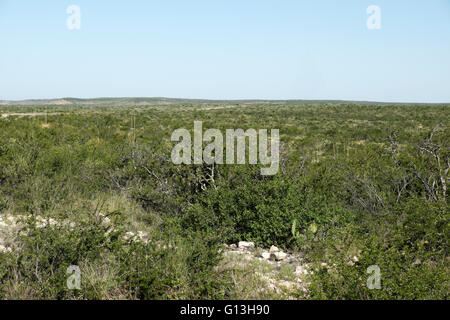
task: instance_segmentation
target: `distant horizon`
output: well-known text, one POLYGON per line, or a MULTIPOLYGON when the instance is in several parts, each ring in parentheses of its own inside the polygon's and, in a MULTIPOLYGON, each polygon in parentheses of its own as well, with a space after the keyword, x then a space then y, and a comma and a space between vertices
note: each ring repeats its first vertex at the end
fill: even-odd
POLYGON ((193 98, 175 97, 153 96, 101 96, 96 97, 67 97, 45 98, 8 99, 0 99, 0 102, 10 102, 15 103, 37 101, 59 101, 64 100, 68 102, 69 99, 84 100, 88 101, 91 100, 98 100, 102 99, 107 100, 133 99, 164 100, 179 100, 190 101, 221 102, 219 101, 228 102, 251 101, 272 102, 281 102, 285 101, 287 102, 304 101, 341 102, 368 103, 398 104, 437 104, 450 105, 450 101, 433 102, 421 101, 393 101, 371 100, 341 99, 306 99, 302 98, 286 99, 275 99, 253 98, 241 98, 237 99, 217 98, 209 99, 211 98, 193 98))

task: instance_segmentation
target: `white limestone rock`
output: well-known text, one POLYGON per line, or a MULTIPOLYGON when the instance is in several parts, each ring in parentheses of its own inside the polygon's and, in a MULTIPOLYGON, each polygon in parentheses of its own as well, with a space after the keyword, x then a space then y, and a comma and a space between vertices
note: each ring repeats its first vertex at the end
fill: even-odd
POLYGON ((270 248, 269 252, 272 253, 274 253, 280 251, 279 248, 275 247, 277 246, 272 245, 270 248))
POLYGON ((281 251, 276 252, 272 253, 271 254, 271 258, 272 258, 277 261, 281 261, 286 259, 288 256, 287 254, 281 251))
POLYGON ((238 243, 238 247, 241 249, 247 249, 254 248, 255 246, 254 242, 251 242, 241 241, 238 243))

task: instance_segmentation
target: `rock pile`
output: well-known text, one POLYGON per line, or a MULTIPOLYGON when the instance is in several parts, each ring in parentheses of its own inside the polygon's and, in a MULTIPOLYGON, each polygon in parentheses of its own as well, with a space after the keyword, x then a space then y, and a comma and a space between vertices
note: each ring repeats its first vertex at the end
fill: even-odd
POLYGON ((225 254, 244 254, 251 255, 260 260, 265 260, 272 263, 276 265, 283 263, 291 263, 291 264, 302 261, 300 254, 287 253, 280 249, 275 246, 271 246, 270 249, 266 249, 256 248, 253 242, 242 241, 237 244, 224 245, 226 252, 225 254))
POLYGON ((253 242, 242 241, 237 244, 224 245, 223 253, 225 262, 224 269, 240 269, 250 271, 249 268, 253 269, 256 276, 265 283, 265 287, 260 290, 272 291, 278 294, 284 291, 300 290, 306 293, 307 283, 305 276, 312 273, 311 266, 305 262, 302 256, 298 253, 286 252, 272 245, 269 249, 257 248, 253 242), (258 268, 258 264, 262 264, 270 266, 270 268, 258 268), (289 276, 283 275, 281 273, 287 273, 286 270, 288 270, 289 276))
POLYGON ((13 251, 13 241, 15 234, 18 230, 19 225, 16 217, 8 215, 4 216, 0 216, 0 253, 8 253, 13 251))

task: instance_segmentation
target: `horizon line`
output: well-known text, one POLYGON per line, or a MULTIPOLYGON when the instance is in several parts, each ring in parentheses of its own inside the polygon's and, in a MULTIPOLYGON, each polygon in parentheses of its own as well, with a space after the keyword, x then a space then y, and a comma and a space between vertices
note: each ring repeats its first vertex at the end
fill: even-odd
POLYGON ((113 100, 126 99, 146 99, 177 100, 194 101, 217 102, 237 102, 241 101, 248 102, 293 102, 298 101, 325 102, 329 101, 330 102, 371 103, 396 104, 450 104, 450 102, 425 102, 421 101, 407 102, 403 101, 397 102, 390 101, 372 100, 335 99, 303 99, 299 98, 291 99, 272 99, 252 98, 230 99, 221 99, 213 98, 215 99, 201 98, 183 98, 165 97, 155 96, 151 97, 139 96, 106 97, 100 97, 81 98, 75 97, 47 98, 38 98, 16 99, 0 99, 0 103, 11 103, 49 101, 59 101, 63 100, 69 102, 72 100, 92 100, 109 99, 113 100))

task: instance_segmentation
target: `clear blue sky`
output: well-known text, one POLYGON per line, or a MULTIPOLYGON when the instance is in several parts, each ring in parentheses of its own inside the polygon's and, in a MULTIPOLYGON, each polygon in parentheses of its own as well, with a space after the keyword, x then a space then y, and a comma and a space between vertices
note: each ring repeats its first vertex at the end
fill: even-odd
POLYGON ((313 1, 289 0, 227 0, 95 1, 91 0, 49 1, 0 0, 0 99, 25 99, 32 98, 142 96, 225 99, 257 98, 266 99, 339 99, 416 102, 450 102, 450 0, 342 0, 317 0, 313 1), (81 30, 68 30, 66 8, 73 3, 81 8, 81 30), (381 7, 381 30, 368 30, 366 8, 371 4, 381 7))

